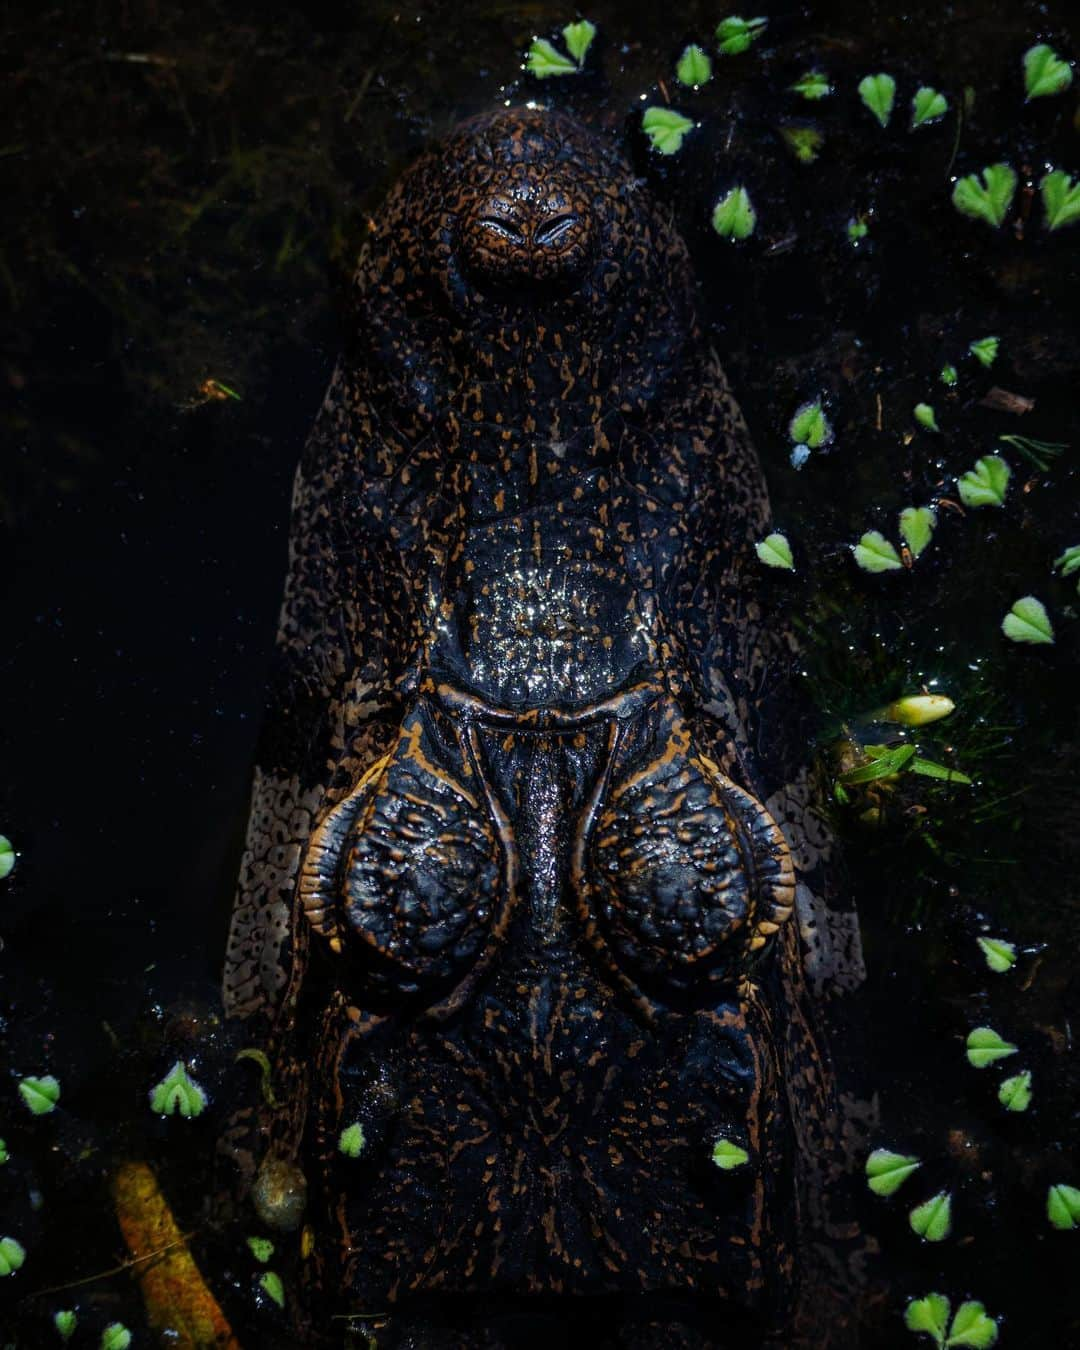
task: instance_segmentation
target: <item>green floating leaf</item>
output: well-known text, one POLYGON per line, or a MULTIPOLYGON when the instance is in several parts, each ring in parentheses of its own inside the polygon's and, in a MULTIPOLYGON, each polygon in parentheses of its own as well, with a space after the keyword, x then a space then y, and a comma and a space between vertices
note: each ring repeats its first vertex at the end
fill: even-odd
POLYGON ((653 148, 663 155, 675 154, 681 147, 684 137, 694 126, 693 120, 684 116, 673 109, 659 106, 652 106, 644 110, 642 118, 642 127, 653 148))
POLYGON ((117 1322, 107 1325, 103 1332, 99 1344, 101 1350, 128 1350, 132 1342, 132 1334, 122 1323, 117 1322))
POLYGON ((1023 61, 1026 101, 1039 97, 1052 96, 1063 92, 1071 85, 1073 76, 1071 67, 1047 44, 1037 44, 1024 52, 1023 61))
POLYGON ((1002 631, 1011 641, 1030 644, 1053 644, 1055 640, 1052 626, 1045 607, 1036 597, 1028 595, 1017 600, 1003 620, 1001 626, 1002 631))
POLYGON ((19 1270, 24 1264, 26 1253, 22 1245, 14 1237, 7 1236, 0 1238, 0 1277, 10 1276, 19 1270))
POLYGON ((274 1243, 268 1238, 256 1236, 249 1236, 245 1241, 256 1261, 262 1264, 267 1263, 271 1258, 275 1250, 274 1243))
POLYGON ((1015 964, 1017 957, 1017 951, 1015 945, 1001 939, 979 936, 976 940, 984 956, 987 965, 994 973, 1005 973, 1015 964))
POLYGON ((921 1167, 921 1162, 916 1156, 899 1154, 886 1149, 876 1149, 868 1156, 865 1168, 868 1187, 876 1195, 884 1197, 892 1195, 914 1171, 921 1167))
POLYGON ((916 420, 923 428, 935 432, 939 431, 933 406, 922 402, 916 405, 913 411, 916 420))
POLYGON ((7 836, 0 835, 0 881, 10 874, 14 867, 16 859, 14 848, 7 836))
MULTIPOLYGON (((936 523, 936 515, 932 508, 925 507, 907 507, 901 511, 899 519, 900 534, 914 557, 918 558, 930 542, 936 523)), ((953 711, 951 701, 945 699, 949 704, 949 711, 953 711)), ((923 696, 927 698, 940 698, 943 696, 923 696)))
POLYGON ((1030 1105, 1032 1097, 1032 1075, 1030 1071, 1024 1071, 1004 1080, 998 1089, 998 1098, 1002 1105, 1011 1112, 1022 1112, 1027 1110, 1030 1105))
POLYGON ((807 71, 797 82, 790 86, 791 90, 809 101, 818 101, 829 95, 833 91, 825 74, 816 70, 807 71))
POLYGON ((722 237, 743 241, 753 233, 756 223, 756 214, 746 189, 740 185, 731 189, 715 206, 712 216, 712 227, 722 237))
POLYGON ((18 1084, 19 1094, 25 1104, 34 1115, 48 1114, 55 1109, 60 1096, 60 1085, 57 1079, 50 1075, 39 1077, 27 1077, 18 1084))
POLYGON ((794 565, 792 552, 786 536, 777 532, 770 534, 763 540, 755 544, 755 551, 759 560, 767 566, 786 570, 794 571, 794 565))
POLYGON ((823 411, 821 400, 817 399, 804 403, 798 407, 789 424, 788 433, 790 438, 794 443, 807 445, 810 449, 817 449, 830 443, 833 438, 833 432, 830 424, 823 411))
POLYGON ((710 58, 702 48, 695 44, 690 44, 684 50, 676 65, 676 77, 684 86, 695 87, 702 86, 712 79, 712 63, 710 58))
POLYGON ((0 1165, 8 1163, 10 1157, 5 1140, 0 1139, 0 1165))
POLYGON ((1069 577, 1080 569, 1080 545, 1075 545, 1067 548, 1053 563, 1053 568, 1060 571, 1063 578, 1069 577))
POLYGON ((259 1285, 270 1299, 282 1310, 285 1305, 285 1291, 282 1279, 276 1272, 267 1270, 259 1279, 259 1285))
POLYGON ((995 336, 989 336, 984 338, 972 341, 968 350, 984 367, 989 368, 994 362, 999 352, 1000 339, 995 336))
POLYGON ((590 21, 583 19, 566 25, 561 31, 568 50, 577 63, 579 67, 583 65, 587 53, 595 37, 597 30, 595 25, 590 21))
POLYGON ((1017 174, 1008 164, 998 163, 982 169, 982 181, 977 174, 971 174, 957 180, 952 193, 953 204, 960 213, 976 219, 981 219, 993 228, 1000 227, 1006 216, 1013 199, 1017 183, 1017 174))
POLYGON ((982 1304, 976 1301, 969 1301, 962 1304, 954 1316, 946 1343, 946 1347, 969 1347, 973 1350, 987 1350, 997 1342, 999 1331, 996 1321, 988 1316, 982 1304))
POLYGON ((947 696, 939 694, 906 695, 873 714, 875 720, 895 723, 909 727, 923 726, 939 721, 950 715, 955 709, 955 703, 947 696))
POLYGON ((869 232, 869 225, 866 219, 859 217, 851 217, 847 224, 847 235, 850 242, 857 243, 866 237, 869 232))
POLYGON ((191 1079, 182 1061, 177 1060, 165 1078, 152 1089, 149 1095, 151 1109, 157 1114, 166 1115, 178 1114, 186 1118, 198 1117, 206 1106, 206 1095, 201 1086, 191 1079))
POLYGON ((858 92, 862 101, 883 128, 887 126, 891 117, 896 93, 896 84, 893 77, 885 73, 865 76, 858 85, 858 92))
POLYGON ((747 1151, 733 1141, 720 1137, 714 1144, 711 1157, 714 1164, 723 1171, 731 1171, 748 1163, 749 1155, 747 1151))
POLYGON ((912 98, 912 112, 911 129, 936 122, 945 116, 948 106, 945 96, 931 86, 921 86, 912 98))
POLYGON ((766 27, 768 22, 766 17, 758 17, 748 20, 735 16, 731 16, 721 21, 716 30, 716 36, 720 53, 726 55, 740 54, 746 51, 766 27))
POLYGON ((967 775, 960 771, 915 755, 909 766, 910 771, 915 774, 937 780, 964 785, 971 785, 973 780, 967 775))
POLYGON ((338 1142, 339 1151, 345 1156, 352 1159, 359 1157, 365 1146, 365 1137, 362 1125, 357 1121, 342 1130, 338 1142))
POLYGON ((1048 229, 1053 231, 1080 220, 1080 185, 1062 170, 1055 170, 1044 176, 1039 183, 1045 214, 1045 222, 1048 229))
POLYGON ((1016 1046, 1003 1040, 992 1028, 982 1026, 972 1029, 967 1038, 966 1049, 968 1061, 974 1067, 980 1069, 1018 1052, 1016 1046))
POLYGON ((974 468, 964 473, 956 482, 962 503, 969 508, 1003 505, 1012 471, 1007 462, 998 456, 985 456, 977 460, 974 468))
POLYGON ((1073 1230, 1080 1226, 1080 1189, 1060 1183, 1049 1186, 1046 1207, 1047 1217, 1052 1226, 1061 1231, 1073 1230))
POLYGON ((56 1330, 62 1341, 66 1342, 70 1339, 77 1327, 77 1316, 74 1310, 60 1310, 53 1315, 53 1322, 56 1330))
POLYGON ((858 544, 853 547, 853 555, 858 566, 864 570, 873 573, 902 569, 903 564, 895 547, 878 530, 863 533, 858 544))
POLYGON ((955 366, 947 362, 942 368, 939 378, 942 383, 949 387, 955 387, 958 381, 958 373, 955 366))
POLYGON ((576 62, 561 52, 548 40, 537 38, 532 43, 526 55, 526 67, 529 73, 541 80, 555 76, 579 73, 580 68, 576 62))
POLYGON ((940 1192, 923 1203, 913 1208, 909 1215, 909 1224, 915 1234, 929 1242, 936 1242, 944 1240, 951 1230, 951 1195, 947 1192, 940 1192))
POLYGON ((908 1330, 917 1333, 925 1333, 932 1336, 940 1350, 944 1347, 950 1309, 949 1300, 941 1294, 931 1293, 923 1298, 911 1301, 905 1311, 905 1324, 908 1330))
POLYGON ((824 135, 815 127, 787 125, 780 128, 781 135, 785 143, 799 162, 807 164, 812 163, 816 160, 824 141, 824 135))
POLYGON ((895 776, 903 770, 915 757, 915 748, 910 745, 903 745, 893 748, 867 745, 863 748, 870 757, 870 762, 858 766, 842 774, 838 781, 845 786, 855 786, 895 776))

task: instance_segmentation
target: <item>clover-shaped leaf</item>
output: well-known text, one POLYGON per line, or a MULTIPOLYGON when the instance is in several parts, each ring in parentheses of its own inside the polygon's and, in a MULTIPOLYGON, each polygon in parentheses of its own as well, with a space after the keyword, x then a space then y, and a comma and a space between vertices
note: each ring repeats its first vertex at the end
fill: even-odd
POLYGON ((910 1302, 905 1312, 905 1326, 912 1332, 923 1332, 933 1336, 940 1350, 944 1343, 950 1309, 949 1299, 940 1294, 932 1293, 924 1297, 910 1302))
POLYGON ((1035 597, 1030 595, 1021 598, 1015 602, 1001 624, 1002 631, 1011 641, 1029 644, 1053 644, 1055 640, 1053 628, 1044 605, 1035 597))
POLYGON ((964 473, 956 482, 962 503, 969 508, 1003 505, 1011 474, 1010 466, 1000 456, 982 456, 972 469, 964 473))
POLYGON ((715 206, 712 216, 712 227, 722 237, 743 241, 753 233, 756 223, 756 214, 746 189, 740 185, 731 189, 715 206))
POLYGON ((678 61, 676 68, 676 76, 681 84, 692 87, 696 87, 706 84, 712 77, 712 63, 710 58, 702 48, 696 44, 690 44, 684 50, 678 61))
POLYGON ((1080 1189, 1060 1183, 1049 1186, 1048 1190, 1046 1208, 1047 1217, 1052 1226, 1061 1231, 1072 1230, 1080 1226, 1080 1189))
POLYGON ((886 73, 865 76, 858 85, 858 92, 862 101, 883 128, 887 126, 891 117, 895 98, 896 86, 894 78, 886 73))
POLYGON ((61 1340, 66 1343, 73 1335, 77 1327, 77 1314, 73 1309, 58 1310, 53 1317, 53 1324, 61 1340))
POLYGON ((1053 563, 1053 568, 1060 571, 1063 578, 1069 577, 1080 569, 1080 545, 1075 545, 1067 548, 1053 563))
POLYGON ((994 362, 998 354, 1000 343, 1000 339, 994 335, 972 341, 969 345, 968 351, 985 367, 989 368, 994 362))
POLYGON ((832 428, 823 411, 821 400, 817 399, 806 402, 798 407, 789 424, 788 431, 790 439, 797 444, 805 444, 811 449, 817 449, 832 442, 833 436, 832 428))
POLYGON ((1001 939, 979 936, 976 940, 984 956, 987 965, 994 973, 1005 973, 1015 964, 1017 957, 1017 951, 1015 945, 1001 939))
POLYGON ((338 1143, 339 1151, 345 1156, 352 1159, 359 1157, 365 1146, 366 1141, 362 1126, 359 1122, 355 1122, 341 1130, 338 1143))
POLYGON ((966 1052, 969 1063, 974 1067, 980 1069, 1018 1052, 1016 1046, 1003 1040, 998 1033, 988 1026, 975 1027, 969 1034, 966 1043, 966 1052))
POLYGON ((1032 1097, 1032 1075, 1030 1071, 1023 1071, 1002 1081, 998 1091, 998 1099, 1006 1109, 1012 1112, 1022 1112, 1028 1110, 1032 1097))
POLYGON ((734 1141, 721 1137, 715 1141, 711 1154, 712 1162, 723 1171, 733 1170, 746 1164, 749 1160, 749 1153, 734 1141))
POLYGON ((1047 228, 1053 231, 1080 220, 1080 184, 1062 170, 1054 170, 1043 177, 1039 185, 1043 203, 1047 228))
POLYGON ((579 67, 583 65, 587 53, 596 35, 596 26, 586 18, 566 25, 561 31, 568 50, 577 63, 579 67))
POLYGON ((958 373, 954 364, 946 363, 942 368, 939 377, 940 381, 948 387, 955 387, 958 381, 958 373))
POLYGON ((954 205, 959 212, 972 218, 980 219, 995 229, 1001 226, 1012 202, 1017 183, 1017 174, 1008 164, 998 163, 983 168, 981 182, 978 175, 971 174, 957 180, 953 190, 952 199, 954 205))
POLYGON ((902 569, 903 565, 895 546, 878 531, 872 530, 863 534, 857 545, 853 546, 853 555, 858 566, 864 570, 873 573, 902 569))
POLYGON ((119 1322, 115 1322, 106 1326, 102 1333, 99 1344, 100 1350, 128 1350, 132 1343, 132 1335, 129 1329, 123 1324, 119 1322))
POLYGON ((829 95, 832 91, 827 76, 821 72, 814 69, 805 73, 800 79, 790 86, 791 90, 809 101, 817 101, 829 95))
POLYGON ((178 1114, 186 1118, 198 1117, 206 1106, 206 1092, 189 1075, 183 1062, 178 1059, 165 1078, 154 1087, 149 1094, 150 1106, 155 1113, 163 1115, 178 1114))
POLYGON ((282 1279, 276 1272, 269 1270, 263 1273, 259 1280, 259 1285, 265 1293, 278 1307, 283 1309, 285 1305, 285 1291, 282 1279))
POLYGON ((1036 44, 1024 52, 1023 61, 1026 101, 1039 97, 1051 96, 1064 92, 1072 83, 1073 75, 1071 67, 1048 44, 1036 44))
POLYGON ((42 1115, 50 1113, 55 1109, 60 1096, 60 1085, 57 1079, 49 1074, 41 1077, 28 1077, 21 1080, 18 1086, 18 1092, 27 1108, 35 1115, 42 1115))
POLYGON ((19 1270, 24 1264, 26 1255, 25 1250, 18 1240, 10 1236, 0 1237, 0 1277, 10 1276, 19 1270))
POLYGON ((931 1293, 923 1298, 910 1301, 905 1312, 905 1324, 908 1330, 930 1336, 937 1350, 945 1350, 949 1347, 964 1347, 968 1350, 987 1350, 996 1343, 999 1329, 995 1321, 987 1315, 983 1304, 972 1300, 961 1304, 949 1325, 950 1302, 943 1294, 931 1293))
POLYGON ((951 1230, 951 1195, 943 1190, 928 1200, 912 1209, 909 1214, 909 1224, 916 1235, 929 1242, 936 1242, 944 1240, 951 1230))
POLYGON ((851 217, 847 223, 846 230, 849 241, 856 245, 869 235, 869 222, 863 217, 851 217))
POLYGON ((663 155, 671 155, 679 150, 685 136, 694 126, 693 120, 684 116, 672 108, 652 106, 644 110, 642 118, 642 127, 653 148, 663 155))
POLYGON ((246 1240, 247 1245, 256 1261, 263 1265, 271 1259, 275 1249, 274 1244, 269 1238, 256 1236, 249 1236, 246 1240))
POLYGON ((915 419, 923 428, 937 433, 939 429, 937 424, 935 411, 932 406, 924 402, 916 404, 913 411, 915 419))
POLYGON ((5 1164, 9 1161, 9 1152, 5 1140, 0 1139, 0 1165, 5 1164))
POLYGON ((580 67, 575 61, 561 52, 547 39, 535 38, 528 50, 526 58, 526 67, 529 73, 540 79, 550 78, 554 76, 579 73, 580 67))
POLYGON ((921 86, 912 98, 912 109, 911 130, 930 124, 939 120, 945 116, 948 106, 945 96, 931 86, 921 86))
POLYGON ((726 55, 740 54, 746 51, 758 37, 767 25, 768 21, 764 16, 747 20, 737 16, 731 16, 722 20, 715 31, 720 53, 726 55))
POLYGON ((16 857, 14 847, 6 836, 0 835, 0 880, 6 878, 14 868, 16 857))
POLYGON ((899 519, 899 530, 913 557, 918 558, 928 545, 936 524, 936 516, 934 511, 927 507, 907 507, 901 511, 899 519))
POLYGON ((896 1153, 886 1149, 876 1149, 867 1158, 865 1169, 868 1187, 876 1195, 886 1197, 892 1195, 914 1171, 921 1167, 921 1160, 915 1156, 896 1153))
POLYGON ((780 128, 781 135, 785 143, 799 162, 807 164, 812 163, 816 160, 824 141, 824 137, 821 131, 815 127, 804 125, 787 125, 780 128))
POLYGON ((778 531, 770 534, 763 540, 755 544, 755 551, 760 561, 768 567, 794 571, 794 565, 792 552, 787 537, 778 531))

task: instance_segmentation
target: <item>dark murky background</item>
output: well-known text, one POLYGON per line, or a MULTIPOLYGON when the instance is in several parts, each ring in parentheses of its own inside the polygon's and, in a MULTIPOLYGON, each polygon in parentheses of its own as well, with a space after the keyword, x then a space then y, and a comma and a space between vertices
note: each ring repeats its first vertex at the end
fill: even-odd
MULTIPOLYGON (((0 889, 1 1032, 9 1070, 0 1119, 13 1160, 0 1170, 0 1232, 19 1235, 30 1255, 0 1296, 17 1302, 18 1345, 51 1344, 50 1311, 77 1303, 94 1335, 114 1315, 137 1327, 140 1302, 126 1275, 31 1299, 39 1290, 117 1265, 124 1251, 108 1207, 106 1179, 117 1156, 149 1156, 164 1169, 188 1229, 199 1231, 200 1199, 190 1179, 221 1117, 161 1126, 147 1112, 145 1090, 193 1034, 211 1087, 228 1048, 215 1045, 213 1004, 283 572, 291 472, 335 360, 343 286, 367 216, 405 162, 463 115, 526 96, 550 100, 616 132, 681 220, 697 257, 717 337, 761 450, 799 571, 771 577, 803 629, 824 754, 846 722, 925 682, 955 698, 959 711, 920 738, 925 753, 975 777, 973 789, 907 779, 884 796, 881 827, 860 822, 866 798, 839 815, 863 920, 869 970, 864 1092, 881 1098, 876 1143, 919 1154, 927 1164, 891 1202, 866 1200, 889 1290, 867 1335, 872 1346, 916 1344, 899 1322, 906 1299, 934 1290, 981 1299, 1002 1321, 1002 1346, 1080 1346, 1073 1282, 1080 1234, 1054 1233, 1043 1212, 1050 1182, 1080 1184, 1075 1047, 1080 728, 1077 717, 1078 595, 1049 565, 1079 535, 1078 227, 1047 236, 1033 184, 1049 165, 1080 171, 1077 90, 1024 105, 1019 56, 1036 39, 1080 56, 1067 4, 760 4, 771 26, 749 55, 715 59, 716 79, 697 94, 677 89, 672 66, 687 40, 709 41, 725 5, 590 4, 600 32, 585 75, 534 84, 518 68, 533 33, 554 37, 575 11, 546 3, 461 1, 403 8, 377 2, 302 12, 271 4, 16 6, 2 21, 6 110, 0 135, 2 347, 0 825, 21 856, 0 889), (955 476, 998 448, 1015 471, 1004 511, 939 508, 935 542, 910 571, 871 578, 853 568, 849 546, 869 527, 896 537, 896 511, 955 496, 955 476), (994 232, 952 210, 949 179, 999 159, 1020 171, 1021 225, 994 232), (962 1039, 982 1022, 1021 1047, 1006 1065, 1035 1071, 1032 1109, 1010 1116, 996 1101, 1002 1071, 968 1068, 962 1039), (673 103, 704 124, 669 161, 648 155, 637 128, 642 94, 662 102, 661 78, 673 103), (785 427, 797 403, 822 393, 837 440, 794 471, 785 427), (735 181, 747 184, 760 216, 755 238, 736 248, 710 233, 711 204, 735 181), (1049 607, 1056 646, 1013 647, 998 629, 1012 601, 1033 592, 1049 607), (939 1188, 954 1190, 954 1236, 930 1247, 907 1231, 907 1210, 939 1188), (14 1097, 16 1078, 45 1071, 63 1082, 62 1110, 33 1122, 14 1097), (880 69, 898 78, 897 111, 883 132, 855 97, 858 79, 880 69), (948 93, 945 123, 909 133, 909 96, 923 82, 948 93), (990 974, 973 941, 979 931, 1014 940, 1024 952, 1009 975, 990 974), (797 164, 778 131, 809 121, 826 137, 816 164, 797 164), (784 91, 811 65, 827 71, 839 93, 814 105, 784 91), (1069 446, 1040 464, 995 439, 1013 433, 1069 446), (1036 400, 1024 415, 982 406, 992 385, 1036 400), (968 342, 993 332, 1003 340, 991 372, 966 355, 968 342), (918 430, 910 411, 922 399, 936 406, 941 435, 918 430), (844 228, 855 213, 870 213, 869 237, 854 250, 844 228), (936 377, 947 359, 960 371, 952 393, 936 377), (241 397, 207 397, 209 379, 241 397)), ((240 1267, 212 1272, 246 1290, 240 1267)))

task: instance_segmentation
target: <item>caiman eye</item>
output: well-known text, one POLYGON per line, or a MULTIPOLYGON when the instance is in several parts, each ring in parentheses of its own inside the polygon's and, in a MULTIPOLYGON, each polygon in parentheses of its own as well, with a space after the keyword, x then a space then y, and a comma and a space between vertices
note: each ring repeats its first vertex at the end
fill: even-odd
POLYGON ((543 223, 536 231, 534 239, 537 244, 549 247, 564 241, 565 237, 578 223, 578 216, 574 213, 570 212, 558 215, 543 223))

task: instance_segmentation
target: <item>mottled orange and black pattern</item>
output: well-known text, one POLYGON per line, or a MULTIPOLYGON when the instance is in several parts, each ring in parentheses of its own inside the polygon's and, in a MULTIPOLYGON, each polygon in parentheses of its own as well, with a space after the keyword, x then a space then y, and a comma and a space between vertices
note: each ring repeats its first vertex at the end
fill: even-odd
MULTIPOLYGON (((274 1101, 239 1110, 223 1146, 261 1197, 272 1174, 307 1181, 307 1226, 296 1234, 296 1343, 341 1344, 350 1316, 372 1317, 377 1345, 527 1345, 527 1319, 616 1297, 610 1345, 824 1345, 806 1309, 827 1303, 825 1285, 844 1264, 820 1258, 825 1228, 838 1118, 803 979, 794 861, 816 836, 773 749, 791 643, 765 621, 755 594, 752 543, 769 528, 765 485, 744 424, 695 314, 695 288, 683 241, 614 148, 569 119, 543 110, 511 110, 468 123, 404 175, 372 227, 356 272, 353 332, 298 470, 276 693, 262 750, 225 977, 227 1008, 272 1060, 274 1101), (747 1165, 724 1172, 711 1159, 721 1137, 747 1150, 747 1165), (341 1154, 340 1131, 359 1122, 365 1137, 358 1159, 341 1154), (785 834, 761 802, 779 792, 785 834)), ((288 1222, 261 1200, 264 1221, 288 1222)))

